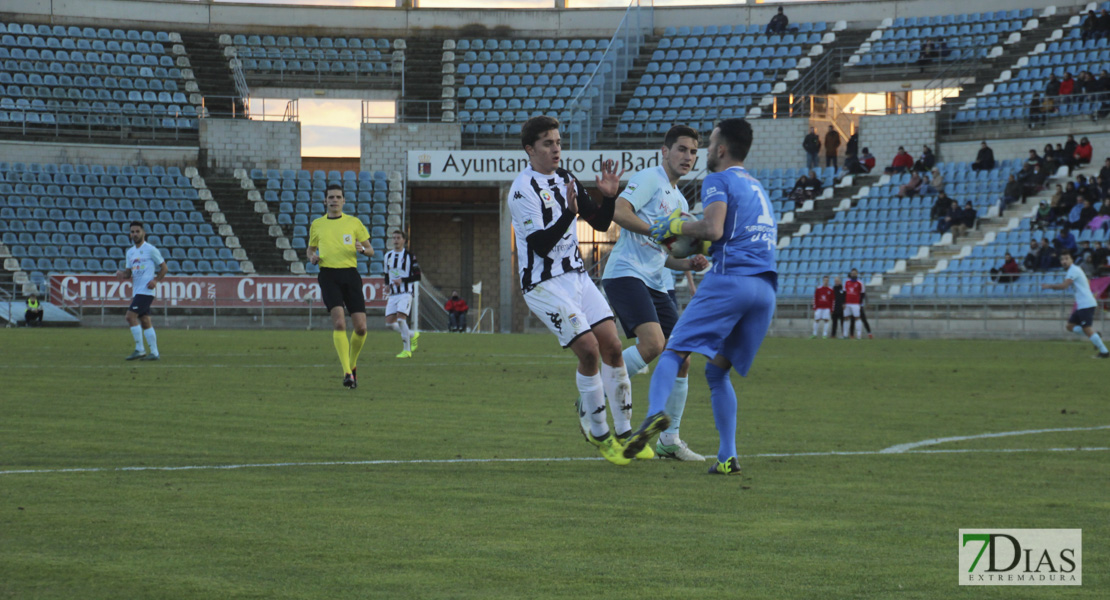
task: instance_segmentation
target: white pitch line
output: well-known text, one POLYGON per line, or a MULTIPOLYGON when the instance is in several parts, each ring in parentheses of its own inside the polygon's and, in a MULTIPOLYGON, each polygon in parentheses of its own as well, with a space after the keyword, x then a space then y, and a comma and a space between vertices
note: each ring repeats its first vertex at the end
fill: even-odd
POLYGON ((916 448, 950 442, 1023 435, 1060 432, 1088 431, 1110 429, 1110 425, 1090 427, 1046 429, 1003 432, 929 439, 917 442, 896 445, 883 449, 879 453, 902 453, 916 448))
MULTIPOLYGON (((162 466, 97 467, 75 468, 6 470, 0 471, 0 475, 115 472, 140 471, 234 470, 254 468, 356 466, 434 464, 520 463, 597 461, 604 460, 600 457, 552 457, 546 458, 430 459, 395 460, 341 461, 264 463, 218 465, 162 466)), ((931 450, 914 451, 905 454, 997 453, 1060 452, 1077 452, 1110 451, 1110 447, 1075 447, 1063 448, 975 449, 931 450)), ((884 451, 832 451, 830 452, 770 453, 742 455, 737 458, 759 458, 822 457, 847 456, 880 456, 884 451)))
MULTIPOLYGON (((291 369, 296 368, 321 368, 338 366, 332 363, 322 364, 223 364, 219 363, 191 364, 186 364, 167 362, 160 362, 151 368, 161 369, 174 368, 232 368, 236 369, 271 368, 291 369)), ((496 363, 484 362, 423 362, 400 361, 385 365, 389 367, 444 367, 467 366, 488 366, 496 363)), ((66 370, 83 369, 141 369, 149 367, 130 364, 86 365, 67 366, 66 370)), ((8 369, 17 370, 42 370, 55 368, 55 365, 9 364, 0 365, 0 371, 8 369)), ((552 365, 553 361, 515 361, 511 363, 506 363, 507 366, 519 366, 552 365)), ((573 364, 569 358, 566 364, 573 364)), ((365 368, 372 369, 373 365, 365 368)))

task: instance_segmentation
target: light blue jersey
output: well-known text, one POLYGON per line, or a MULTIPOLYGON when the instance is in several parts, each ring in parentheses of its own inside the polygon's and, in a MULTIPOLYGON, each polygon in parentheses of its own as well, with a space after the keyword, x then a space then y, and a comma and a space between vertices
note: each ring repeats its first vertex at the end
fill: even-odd
POLYGON ((132 277, 133 295, 155 295, 155 290, 147 286, 154 278, 160 265, 165 262, 157 248, 144 241, 139 247, 131 246, 126 253, 127 266, 131 271, 132 277))
POLYGON ((1077 310, 1096 307, 1097 303, 1090 288, 1089 282, 1084 272, 1079 266, 1073 264, 1066 272, 1066 279, 1071 280, 1071 286, 1068 290, 1074 295, 1077 310))
POLYGON ((712 273, 735 275, 753 275, 776 271, 775 253, 777 241, 777 225, 766 193, 761 183, 743 167, 732 167, 726 170, 708 175, 702 184, 702 202, 706 211, 714 202, 727 202, 727 210, 722 237, 710 246, 712 273))
MULTIPOLYGON (((673 277, 664 268, 667 255, 666 249, 647 236, 623 230, 608 259, 602 279, 613 279, 623 277, 634 277, 640 279, 650 288, 664 293, 673 288, 673 277)), ((671 184, 663 167, 659 166, 639 172, 633 176, 619 197, 628 201, 639 218, 650 224, 678 209, 688 212, 688 203, 679 189, 671 184)))

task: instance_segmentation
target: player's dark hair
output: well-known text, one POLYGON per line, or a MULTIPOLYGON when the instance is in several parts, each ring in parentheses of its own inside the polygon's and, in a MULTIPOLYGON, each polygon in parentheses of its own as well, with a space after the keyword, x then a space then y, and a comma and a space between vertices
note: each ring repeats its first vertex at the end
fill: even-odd
POLYGON ((395 229, 392 233, 393 234, 397 234, 401 235, 404 240, 407 241, 408 240, 407 235, 403 230, 399 229, 395 229))
POLYGON ((730 157, 738 161, 744 161, 750 150, 753 140, 753 133, 750 123, 741 118, 722 119, 718 124, 720 142, 724 144, 730 157))
POLYGON ((136 227, 136 226, 145 231, 145 227, 141 221, 133 221, 129 224, 129 228, 132 227, 136 227))
POLYGON ((664 147, 671 148, 680 137, 689 137, 696 141, 700 140, 699 133, 691 127, 684 125, 675 125, 669 129, 664 138, 664 147))
POLYGON ((343 188, 339 183, 332 183, 327 185, 325 193, 325 196, 328 191, 335 190, 339 190, 341 194, 345 196, 343 188))
POLYGON ((528 119, 523 125, 521 131, 521 136, 522 146, 526 148, 535 144, 541 135, 550 130, 555 129, 559 129, 560 123, 556 118, 544 115, 539 115, 528 119))
POLYGON ((1060 250, 1059 255, 1061 257, 1066 255, 1074 261, 1075 257, 1075 253, 1069 248, 1064 248, 1060 250))

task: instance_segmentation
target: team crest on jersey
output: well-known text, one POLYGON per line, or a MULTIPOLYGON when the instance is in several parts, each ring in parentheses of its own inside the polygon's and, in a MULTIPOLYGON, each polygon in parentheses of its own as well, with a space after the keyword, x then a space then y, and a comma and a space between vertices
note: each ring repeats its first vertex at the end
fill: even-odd
POLYGON ((545 206, 550 207, 554 204, 555 200, 553 194, 548 190, 541 190, 540 196, 545 206))
POLYGON ((346 234, 344 235, 343 236, 343 243, 348 245, 353 243, 352 235, 350 234, 346 234))
POLYGON ((582 328, 582 323, 580 318, 576 313, 568 316, 567 319, 569 323, 574 330, 578 330, 582 328))
POLYGON ((536 228, 533 219, 529 219, 523 222, 523 228, 528 232, 533 232, 536 228))
POLYGON ((637 189, 638 185, 637 183, 630 183, 625 186, 625 191, 629 193, 633 192, 637 189))

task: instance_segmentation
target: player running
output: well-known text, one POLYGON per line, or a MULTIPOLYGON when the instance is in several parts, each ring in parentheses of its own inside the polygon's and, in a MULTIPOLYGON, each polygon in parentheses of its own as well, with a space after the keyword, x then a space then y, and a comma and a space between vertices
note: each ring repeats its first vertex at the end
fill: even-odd
MULTIPOLYGON (((674 277, 670 269, 687 271, 704 269, 709 263, 703 255, 696 255, 688 259, 674 259, 665 248, 650 237, 651 223, 676 211, 686 212, 689 204, 677 186, 679 179, 689 173, 696 162, 699 134, 689 126, 675 125, 665 135, 659 166, 641 171, 632 177, 617 200, 613 220, 622 227, 621 235, 608 258, 602 280, 609 301, 619 319, 627 337, 636 339, 636 344, 624 350, 623 356, 628 372, 633 375, 646 371, 649 363, 661 354, 678 318, 677 304, 667 290, 673 289, 674 277)), ((705 457, 690 450, 679 436, 679 426, 687 399, 689 358, 680 367, 664 411, 670 419, 670 425, 660 436, 654 451, 661 457, 689 461, 704 461, 705 457)), ((631 434, 631 401, 621 406, 610 396, 609 402, 618 438, 625 439, 631 434)))
POLYGON ((750 123, 742 119, 725 119, 712 131, 707 152, 708 175, 702 185, 703 220, 686 221, 676 212, 655 222, 650 233, 658 241, 679 234, 712 241, 710 249, 712 267, 679 320, 653 374, 649 394, 649 415, 629 440, 623 455, 627 457, 639 452, 655 434, 667 429, 670 418, 663 412, 680 365, 694 351, 709 357, 705 372, 720 442, 716 463, 709 470, 709 474, 736 475, 740 473, 736 447, 737 399, 729 377, 730 367, 746 377, 774 314, 777 279, 775 260, 777 226, 764 187, 742 166, 754 139, 750 123))
POLYGON ((1059 258, 1062 266, 1066 271, 1065 280, 1058 284, 1041 284, 1041 289, 1064 290, 1070 290, 1074 295, 1076 307, 1065 325, 1066 330, 1083 335, 1088 338, 1099 352, 1091 358, 1110 358, 1110 353, 1098 333, 1094 332, 1092 326, 1097 303, 1091 290, 1087 277, 1081 268, 1074 264, 1074 258, 1071 250, 1064 249, 1061 253, 1059 258))

